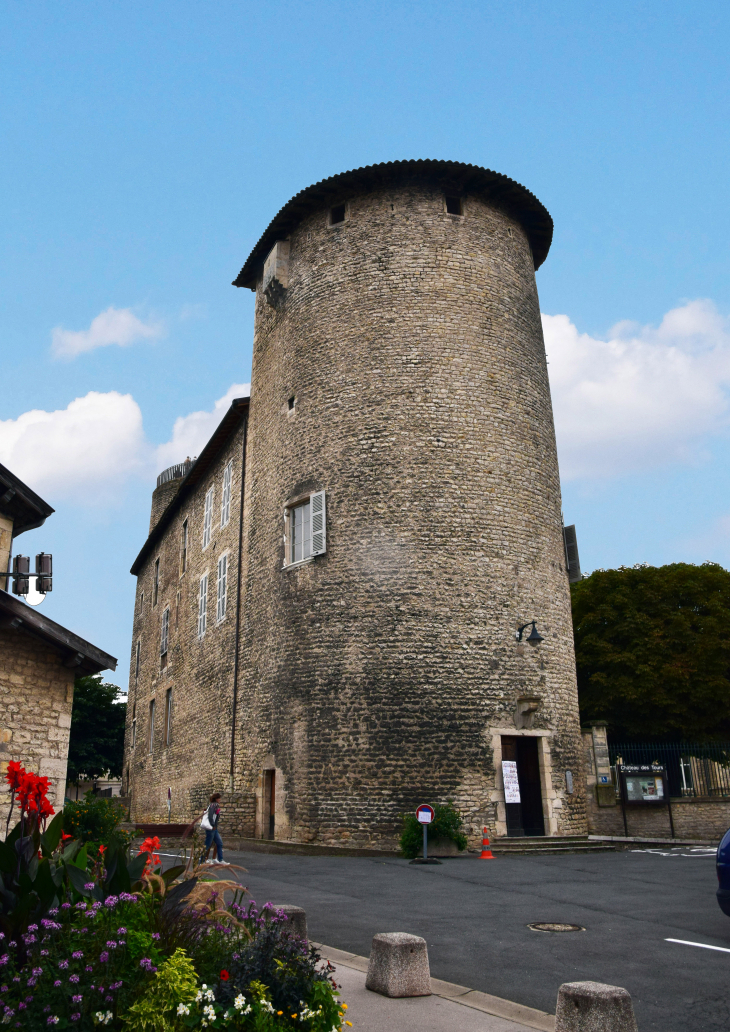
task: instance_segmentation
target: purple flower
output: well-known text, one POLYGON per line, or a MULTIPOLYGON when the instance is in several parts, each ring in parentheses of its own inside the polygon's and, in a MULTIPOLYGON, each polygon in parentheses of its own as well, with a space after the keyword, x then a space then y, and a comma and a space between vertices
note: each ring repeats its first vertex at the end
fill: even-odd
POLYGON ((8 990, 8 986, 6 985, 0 985, 0 992, 7 992, 8 990))
POLYGON ((32 923, 28 925, 28 930, 29 932, 33 932, 38 930, 38 925, 34 923, 32 923))
POLYGON ((58 908, 52 908, 47 912, 51 915, 54 916, 58 914, 58 908))
POLYGON ((95 884, 94 882, 84 883, 84 889, 89 890, 91 890, 95 888, 95 884))
POLYGON ((91 965, 87 965, 85 969, 86 972, 90 972, 93 970, 93 966, 91 965))
POLYGON ((68 960, 63 960, 59 961, 58 966, 61 969, 67 969, 69 964, 68 960))
POLYGON ((49 955, 49 951, 47 950, 41 950, 40 952, 40 956, 47 956, 49 955))
POLYGON ((29 977, 27 981, 27 986, 32 987, 34 987, 36 983, 36 979, 32 977, 29 977))
POLYGON ((59 1022, 59 1018, 58 1017, 54 1015, 50 1015, 47 1020, 47 1024, 50 1025, 54 1025, 58 1023, 59 1022))
POLYGON ((30 934, 24 934, 22 937, 26 945, 29 945, 37 941, 37 936, 30 934))
POLYGON ((0 966, 3 966, 8 963, 9 959, 9 954, 4 954, 0 959, 0 966))
POLYGON ((24 1002, 20 1002, 18 1005, 18 1011, 27 1009, 27 1004, 24 1002))
POLYGON ((109 949, 116 949, 117 947, 117 942, 113 940, 109 940, 106 944, 109 949))
POLYGON ((109 895, 104 902, 104 904, 107 908, 112 909, 117 905, 119 901, 119 897, 114 895, 109 895))
POLYGON ((15 941, 11 941, 8 943, 9 947, 15 947, 17 946, 17 942, 15 941))
POLYGON ((100 954, 99 959, 101 963, 106 963, 109 959, 109 955, 107 951, 104 951, 100 954))
POLYGON ((20 982, 20 977, 18 976, 14 976, 13 981, 14 982, 20 982))
POLYGON ((54 987, 60 987, 61 985, 61 981, 59 980, 55 980, 54 983, 54 987))
POLYGON ((67 902, 64 902, 61 906, 62 911, 63 910, 67 910, 71 909, 71 904, 67 902))
POLYGON ((118 928, 117 933, 118 936, 122 936, 127 934, 127 929, 123 927, 119 927, 121 928, 118 928))
POLYGON ((82 959, 84 955, 83 951, 77 950, 72 953, 72 958, 75 959, 82 959))
POLYGON ((32 976, 37 977, 43 974, 43 969, 42 967, 32 968, 32 976))
POLYGON ((151 958, 143 958, 140 962, 140 966, 146 970, 154 973, 157 969, 152 963, 151 958))
POLYGON ((100 901, 95 901, 92 905, 92 910, 95 911, 99 909, 102 905, 100 901))
POLYGON ((85 910, 87 907, 87 903, 84 901, 80 901, 74 906, 78 910, 85 910))
POLYGON ((107 995, 105 998, 105 1002, 112 1002, 113 1004, 113 998, 111 995, 107 995))
POLYGON ((77 994, 72 996, 72 1002, 75 1003, 79 1003, 83 1000, 83 996, 81 994, 77 994))
POLYGON ((25 999, 26 1004, 33 1001, 33 996, 31 995, 27 995, 25 999))
POLYGON ((73 984, 77 984, 79 981, 79 976, 75 974, 74 974, 69 977, 69 982, 73 984))
POLYGON ((48 1005, 43 1008, 43 1013, 47 1013, 50 1012, 51 1009, 50 1005, 48 1005))
POLYGON ((70 1016, 72 1021, 77 1021, 79 1020, 81 1016, 80 1012, 76 1012, 78 1013, 75 1013, 70 1016))
POLYGON ((160 938, 160 934, 158 933, 152 933, 151 937, 155 940, 159 940, 160 938))

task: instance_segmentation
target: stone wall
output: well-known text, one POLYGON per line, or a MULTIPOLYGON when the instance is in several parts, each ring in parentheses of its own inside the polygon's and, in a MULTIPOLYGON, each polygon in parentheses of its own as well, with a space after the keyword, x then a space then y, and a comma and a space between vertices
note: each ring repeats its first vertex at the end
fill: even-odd
MULTIPOLYGON (((0 629, 0 775, 4 775, 10 760, 21 762, 27 769, 50 779, 49 798, 56 811, 63 807, 73 695, 74 673, 64 666, 57 651, 22 630, 23 629, 0 629)), ((3 835, 8 812, 9 801, 4 780, 0 792, 0 831, 3 835)))
POLYGON ((400 814, 425 801, 454 800, 476 828, 495 830, 502 787, 492 748, 494 729, 514 734, 517 698, 525 692, 542 700, 532 727, 549 733, 544 798, 550 798, 552 827, 556 834, 586 833, 585 803, 569 596, 561 531, 560 490, 548 379, 531 250, 519 220, 474 196, 464 197, 464 216, 446 214, 443 192, 418 180, 348 199, 346 221, 332 227, 324 207, 291 232, 287 284, 272 307, 259 286, 256 304, 245 528, 245 587, 239 787, 260 794, 263 771, 276 770, 276 836, 304 841, 366 845, 395 843, 400 814), (316 490, 326 491, 328 551, 305 565, 284 568, 284 507, 316 490), (515 642, 516 627, 535 618, 545 641, 536 649, 515 642), (574 793, 565 792, 565 770, 574 772, 574 793))
MULTIPOLYGON (((211 793, 230 788, 234 654, 243 435, 243 424, 238 425, 195 490, 185 497, 138 577, 134 618, 123 783, 132 798, 132 820, 148 822, 167 820, 167 787, 172 789, 172 822, 186 822, 203 810, 211 793), (220 622, 216 620, 216 576, 218 560, 223 553, 228 555, 226 614, 220 622), (197 635, 200 578, 208 572, 207 628, 201 640, 197 635), (221 502, 224 467, 233 460, 229 521, 221 528, 221 502), (211 542, 203 549, 204 497, 211 486, 214 490, 211 542), (161 624, 165 608, 170 609, 167 663, 163 667, 160 654, 161 624), (183 521, 188 520, 188 544, 186 570, 180 566, 183 521), (167 691, 172 699, 171 732, 168 742, 165 721, 167 691), (158 598, 154 603, 154 569, 158 558, 160 575, 158 598), (150 702, 155 701, 154 733, 150 750, 150 702), (139 677, 135 677, 137 641, 140 645, 139 677), (136 732, 132 746, 132 722, 136 732)), ((224 827, 228 833, 252 834, 251 811, 236 801, 229 809, 224 827)))

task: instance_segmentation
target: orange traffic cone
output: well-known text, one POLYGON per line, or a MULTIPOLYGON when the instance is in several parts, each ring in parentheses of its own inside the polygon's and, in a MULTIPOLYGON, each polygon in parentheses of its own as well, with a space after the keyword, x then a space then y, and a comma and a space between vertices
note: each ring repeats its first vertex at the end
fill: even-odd
POLYGON ((490 849, 490 845, 489 840, 487 836, 487 829, 486 826, 483 830, 483 836, 482 851, 479 859, 495 859, 490 849))

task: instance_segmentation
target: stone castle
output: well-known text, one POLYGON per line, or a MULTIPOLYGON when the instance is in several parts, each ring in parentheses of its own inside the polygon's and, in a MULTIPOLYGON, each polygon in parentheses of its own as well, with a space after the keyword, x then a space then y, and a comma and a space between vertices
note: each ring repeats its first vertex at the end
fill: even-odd
POLYGON ((586 802, 556 446, 535 276, 550 247, 553 220, 532 193, 504 176, 469 164, 404 160, 345 172, 303 190, 280 210, 250 254, 234 284, 257 292, 251 397, 235 400, 197 460, 173 467, 158 478, 148 537, 132 569, 137 578, 124 776, 136 821, 166 819, 169 787, 173 821, 189 821, 215 789, 225 793, 225 831, 238 835, 367 847, 395 845, 403 812, 450 799, 465 815, 473 842, 486 824, 493 836, 585 834, 586 802), (505 760, 517 776, 519 803, 504 783, 505 760))

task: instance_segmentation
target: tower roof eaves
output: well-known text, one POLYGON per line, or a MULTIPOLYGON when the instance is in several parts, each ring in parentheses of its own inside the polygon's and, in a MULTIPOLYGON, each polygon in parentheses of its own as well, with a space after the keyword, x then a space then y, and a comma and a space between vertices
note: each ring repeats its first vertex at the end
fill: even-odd
POLYGON ((483 195, 509 209, 524 227, 531 245, 535 269, 539 268, 547 256, 552 241, 553 221, 548 211, 536 197, 522 185, 500 173, 470 164, 441 160, 420 159, 385 162, 343 172, 318 182, 300 191, 280 209, 253 248, 233 285, 254 290, 259 273, 265 259, 276 241, 288 236, 305 217, 326 205, 340 202, 359 193, 370 192, 400 179, 421 175, 451 190, 461 190, 483 195))

